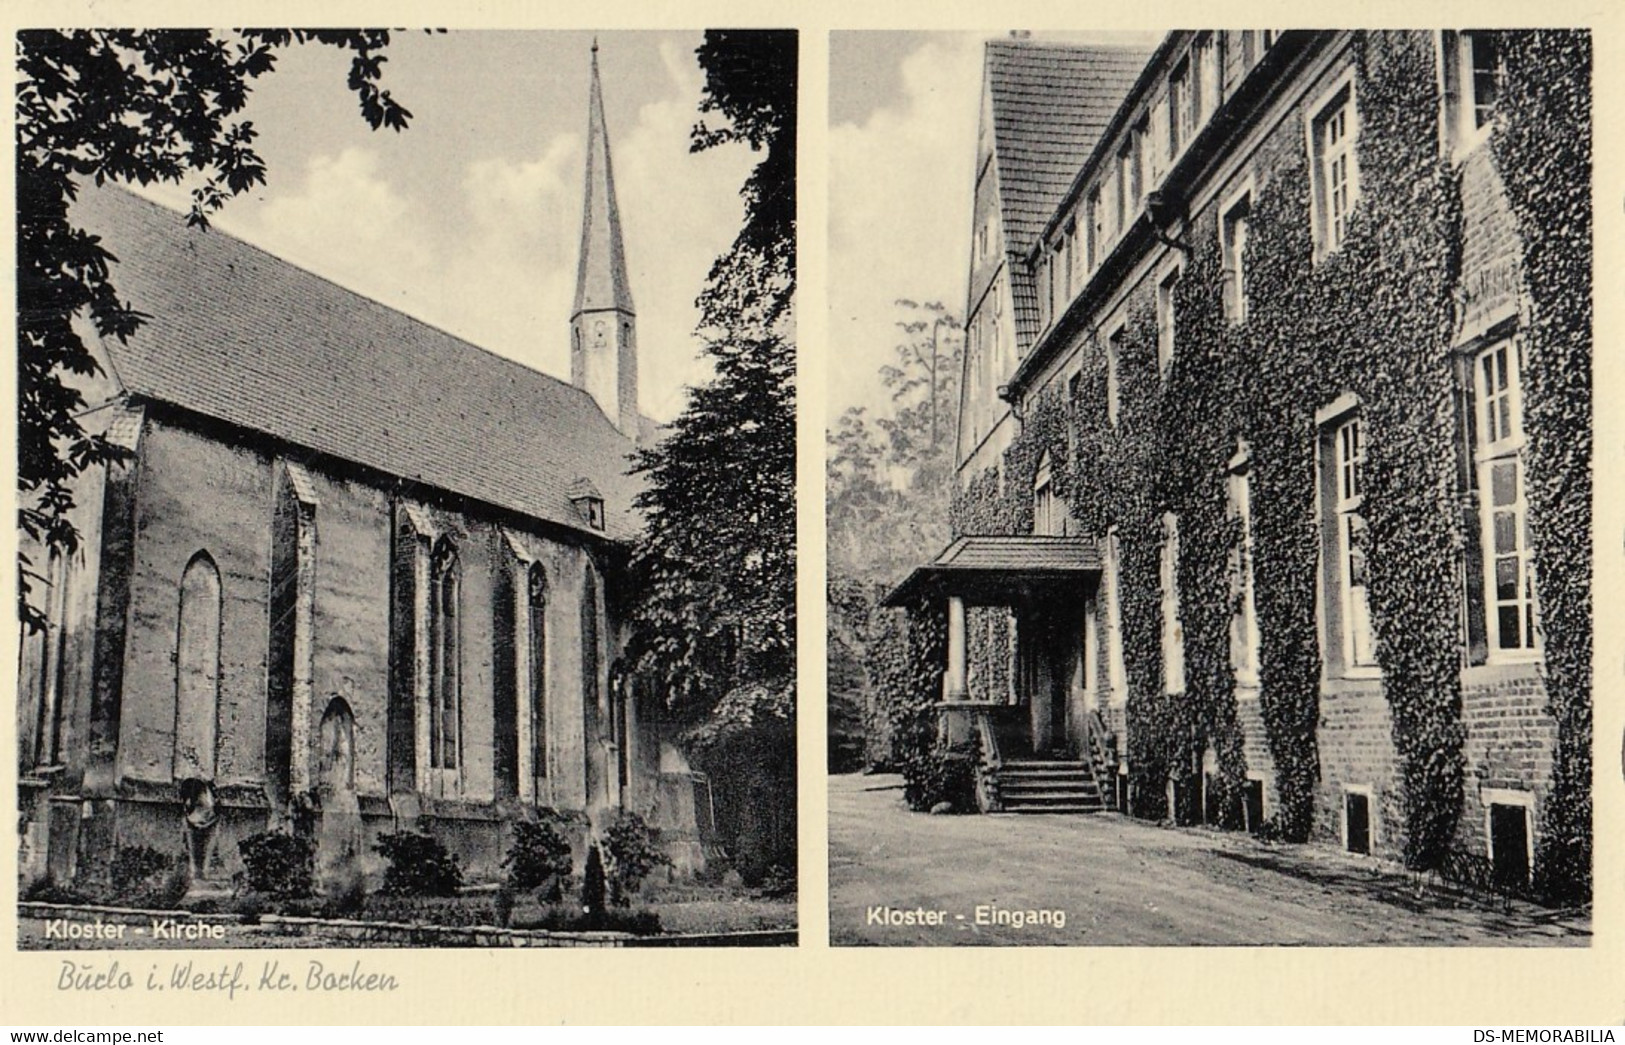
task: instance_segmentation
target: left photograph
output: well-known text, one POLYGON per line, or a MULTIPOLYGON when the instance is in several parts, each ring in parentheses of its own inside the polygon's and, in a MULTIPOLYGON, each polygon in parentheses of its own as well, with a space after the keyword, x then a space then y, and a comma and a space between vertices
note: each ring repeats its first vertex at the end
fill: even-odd
POLYGON ((797 35, 792 31, 576 32, 90 30, 17 34, 18 586, 19 947, 59 948, 793 945, 796 941, 794 318, 797 35))

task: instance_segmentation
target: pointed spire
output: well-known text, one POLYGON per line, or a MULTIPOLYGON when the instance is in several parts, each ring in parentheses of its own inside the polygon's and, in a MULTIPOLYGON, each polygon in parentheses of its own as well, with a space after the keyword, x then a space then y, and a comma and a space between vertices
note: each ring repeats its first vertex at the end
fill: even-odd
POLYGON ((609 142, 598 68, 598 44, 595 36, 592 47, 588 129, 585 171, 585 193, 577 288, 571 319, 587 311, 616 310, 631 314, 635 312, 627 275, 619 212, 615 194, 609 142))

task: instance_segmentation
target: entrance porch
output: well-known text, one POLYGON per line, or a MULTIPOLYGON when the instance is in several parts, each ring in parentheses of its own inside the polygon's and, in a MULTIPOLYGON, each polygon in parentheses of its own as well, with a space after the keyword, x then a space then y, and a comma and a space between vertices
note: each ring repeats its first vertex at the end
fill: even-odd
POLYGON ((946 654, 941 696, 936 705, 939 747, 976 747, 978 804, 984 812, 1092 812, 1114 804, 1115 745, 1097 708, 1093 650, 1100 562, 1095 540, 1086 537, 1001 536, 960 538, 927 565, 918 568, 886 598, 884 605, 898 607, 945 602, 947 629, 946 654), (982 606, 1006 610, 1015 635, 1008 654, 1008 693, 973 700, 969 681, 967 612, 982 606))

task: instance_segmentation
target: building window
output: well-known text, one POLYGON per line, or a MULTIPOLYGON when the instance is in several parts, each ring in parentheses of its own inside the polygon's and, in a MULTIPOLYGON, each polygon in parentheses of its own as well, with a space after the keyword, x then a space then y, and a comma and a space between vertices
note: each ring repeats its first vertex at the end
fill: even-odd
POLYGON ((1147 168, 1146 145, 1149 132, 1148 120, 1142 116, 1132 132, 1132 154, 1130 160, 1131 170, 1133 209, 1138 214, 1150 189, 1151 176, 1147 168))
POLYGON ((598 736, 600 689, 599 599, 596 575, 592 566, 588 565, 585 570, 581 611, 582 673, 582 698, 589 745, 589 759, 593 740, 598 736))
POLYGON ((1324 504, 1330 506, 1325 523, 1330 532, 1326 545, 1326 608, 1336 619, 1328 648, 1335 656, 1335 670, 1372 667, 1375 660, 1367 592, 1367 552, 1366 525, 1363 515, 1363 472, 1366 453, 1365 431, 1360 415, 1351 408, 1326 426, 1322 449, 1324 504))
POLYGON ((218 568, 207 552, 198 552, 187 565, 181 578, 175 658, 176 674, 173 780, 214 780, 217 754, 222 612, 222 585, 218 568))
POLYGON ((1484 789, 1481 796, 1484 805, 1486 840, 1494 885, 1510 894, 1526 890, 1529 885, 1533 860, 1533 834, 1534 794, 1527 791, 1504 789, 1484 789))
POLYGON ((1220 227, 1223 270, 1223 295, 1226 318, 1233 324, 1245 322, 1247 315, 1247 299, 1244 269, 1244 260, 1250 221, 1251 193, 1248 189, 1232 199, 1224 210, 1220 227))
POLYGON ((1175 290, 1181 274, 1179 267, 1173 267, 1167 271, 1159 282, 1156 292, 1159 373, 1166 378, 1174 360, 1176 348, 1175 290))
POLYGON ((1494 34, 1483 31, 1464 32, 1466 67, 1470 80, 1472 115, 1472 129, 1476 130, 1487 126, 1493 121, 1499 91, 1500 71, 1498 51, 1494 34))
POLYGON ((1178 157, 1182 149, 1188 142, 1194 122, 1194 116, 1188 59, 1176 66, 1169 79, 1169 142, 1168 155, 1171 162, 1178 157))
POLYGON ((1064 293, 1069 299, 1075 284, 1079 262, 1077 258, 1077 232, 1075 219, 1069 219, 1065 227, 1064 240, 1064 293))
POLYGON ((1369 787, 1344 787, 1343 832, 1346 851, 1361 854, 1370 854, 1375 840, 1374 822, 1372 816, 1372 794, 1369 787))
POLYGON ((1183 648, 1183 634, 1180 616, 1178 581, 1179 547, 1178 516, 1170 512, 1163 515, 1162 530, 1160 594, 1162 630, 1161 636, 1164 689, 1169 694, 1183 693, 1185 687, 1183 648))
POLYGON ((1259 680, 1260 645, 1254 585, 1254 553, 1250 498, 1251 451, 1243 443, 1231 461, 1227 482, 1227 513, 1235 529, 1230 559, 1232 610, 1231 633, 1231 658, 1239 695, 1255 696, 1259 680))
POLYGON ((1505 659, 1536 649, 1538 643, 1532 555, 1528 538, 1520 390, 1521 340, 1514 338, 1499 341, 1479 354, 1473 365, 1477 405, 1475 459, 1480 496, 1490 659, 1505 659))
POLYGON ((1089 194, 1087 204, 1088 234, 1088 252, 1087 269, 1092 272, 1103 261, 1105 242, 1105 218, 1099 190, 1095 189, 1089 194))
POLYGON ((1133 205, 1134 195, 1133 155, 1129 143, 1125 142, 1119 153, 1116 169, 1115 190, 1118 205, 1117 210, 1117 226, 1120 233, 1128 228, 1134 209, 1133 205))
POLYGON ((430 767, 434 769, 456 769, 459 763, 460 721, 460 670, 461 666, 460 631, 460 571, 457 555, 451 543, 443 538, 436 545, 431 562, 429 612, 430 696, 429 705, 429 741, 430 767))
POLYGON ((1358 134, 1358 119, 1351 72, 1326 96, 1326 100, 1316 108, 1310 127, 1313 186, 1314 220, 1317 258, 1338 249, 1345 238, 1350 213, 1359 195, 1359 180, 1355 144, 1358 134))
POLYGON ((1106 381, 1107 413, 1109 424, 1114 426, 1118 423, 1119 411, 1119 372, 1122 352, 1126 338, 1126 326, 1120 324, 1108 337, 1106 348, 1106 381))
POLYGON ((528 570, 527 587, 528 618, 526 639, 529 671, 529 704, 531 763, 534 777, 545 778, 549 774, 546 684, 547 678, 546 629, 547 585, 545 572, 540 564, 532 564, 528 570))
POLYGON ((1057 536, 1062 534, 1062 513, 1052 479, 1051 457, 1047 451, 1041 457, 1035 474, 1033 499, 1034 509, 1033 534, 1045 536, 1057 536))
POLYGON ((1196 87, 1197 127, 1201 126, 1218 107, 1220 88, 1221 62, 1221 37, 1211 33, 1201 38, 1193 48, 1194 61, 1197 71, 1195 83, 1196 87))
POLYGON ((1125 704, 1127 699, 1126 671, 1125 667, 1120 598, 1121 586, 1119 542, 1116 527, 1108 529, 1104 544, 1103 578, 1106 608, 1105 616, 1106 662, 1109 703, 1118 706, 1125 704))
POLYGON ((1047 329, 1051 323, 1054 312, 1052 274, 1052 268, 1049 254, 1047 250, 1039 259, 1038 277, 1040 317, 1040 329, 1047 329))
POLYGON ((1443 107, 1443 136, 1446 149, 1454 147, 1458 158, 1487 138, 1489 128, 1493 124, 1501 83, 1502 68, 1496 34, 1485 29, 1443 33, 1440 48, 1443 107))

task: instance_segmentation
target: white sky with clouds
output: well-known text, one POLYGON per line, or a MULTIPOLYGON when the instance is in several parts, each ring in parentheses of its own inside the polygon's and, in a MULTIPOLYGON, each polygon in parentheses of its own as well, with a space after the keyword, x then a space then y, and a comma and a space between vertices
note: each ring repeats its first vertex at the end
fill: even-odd
MULTIPOLYGON (((269 168, 269 185, 229 202, 215 226, 332 280, 505 356, 569 380, 568 320, 573 298, 580 235, 590 42, 589 33, 460 32, 444 35, 398 34, 388 51, 384 86, 415 115, 407 132, 370 131, 344 84, 349 64, 338 51, 310 45, 288 51, 277 71, 259 81, 246 115, 262 133, 258 147, 269 168)), ((756 161, 747 148, 731 145, 692 155, 688 150, 703 79, 693 54, 701 33, 600 33, 600 68, 640 343, 640 399, 647 415, 669 421, 685 404, 684 388, 710 375, 693 332, 699 318, 694 303, 712 262, 730 245, 743 219, 739 187, 756 161)), ((148 194, 178 207, 188 204, 187 189, 165 188, 148 194)))
POLYGON ((916 34, 868 33, 862 43, 831 41, 831 80, 845 96, 832 98, 830 136, 830 370, 828 417, 830 424, 851 405, 882 407, 887 399, 877 371, 893 359, 899 298, 944 302, 956 316, 964 316, 983 37, 971 34, 916 34), (866 113, 862 94, 871 96, 866 113))

